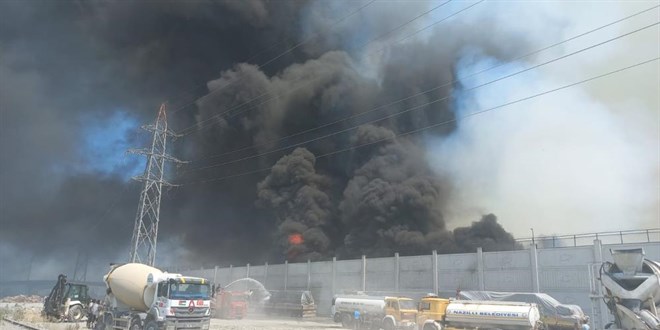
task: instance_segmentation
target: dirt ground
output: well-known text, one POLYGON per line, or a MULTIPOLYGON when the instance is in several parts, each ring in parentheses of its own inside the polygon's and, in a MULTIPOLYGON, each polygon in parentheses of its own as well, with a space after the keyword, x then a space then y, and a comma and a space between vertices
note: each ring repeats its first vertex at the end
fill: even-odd
POLYGON ((0 329, 5 330, 25 330, 24 328, 17 326, 7 322, 1 321, 0 322, 0 329))
POLYGON ((280 330, 295 330, 326 329, 341 329, 341 325, 332 322, 329 318, 299 319, 283 319, 247 318, 248 319, 236 320, 211 319, 211 329, 229 329, 233 330, 244 329, 257 329, 280 330))
MULTIPOLYGON (((341 329, 340 325, 333 323, 329 320, 312 320, 278 319, 273 320, 259 319, 253 319, 231 320, 211 319, 211 329, 216 330, 249 330, 255 329, 282 330, 301 330, 330 329, 341 329)), ((80 323, 56 323, 34 322, 24 322, 45 330, 69 330, 86 329, 84 322, 80 323)), ((0 325, 0 329, 5 329, 10 330, 17 329, 21 329, 5 322, 0 325)))
MULTIPOLYGON (((264 316, 255 316, 240 320, 211 319, 211 330, 241 330, 262 329, 267 330, 298 330, 329 329, 341 329, 340 325, 332 322, 331 318, 314 318, 304 319, 282 318, 267 318, 264 316)), ((3 315, 45 330, 71 330, 86 329, 85 322, 73 323, 69 322, 65 323, 54 323, 44 322, 40 315, 42 304, 30 303, 0 303, 0 309, 3 315)), ((0 325, 0 329, 6 329, 11 330, 20 328, 3 321, 0 325)))

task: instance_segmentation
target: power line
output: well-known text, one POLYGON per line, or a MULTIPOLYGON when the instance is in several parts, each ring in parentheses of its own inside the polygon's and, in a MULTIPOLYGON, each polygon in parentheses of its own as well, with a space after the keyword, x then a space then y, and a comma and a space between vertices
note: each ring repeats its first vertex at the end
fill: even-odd
MULTIPOLYGON (((316 38, 322 35, 322 33, 315 33, 317 34, 304 40, 300 42, 284 52, 280 54, 269 60, 260 66, 261 67, 265 66, 271 63, 285 55, 291 52, 307 42, 316 38)), ((338 24, 357 13, 377 0, 372 0, 365 4, 354 11, 348 15, 343 17, 331 25, 330 29, 334 28, 338 24)))
MULTIPOLYGON (((330 122, 285 136, 271 142, 262 143, 243 147, 230 151, 205 157, 190 162, 196 162, 216 158, 262 146, 268 145, 321 129, 335 124, 362 116, 387 107, 436 90, 453 84, 463 79, 469 78, 494 69, 507 65, 509 63, 500 63, 482 70, 463 76, 457 78, 453 80, 440 85, 395 101, 380 105, 367 111, 359 113, 330 122)), ((542 48, 514 58, 508 62, 515 62, 568 42, 597 31, 629 19, 659 7, 660 5, 649 8, 609 23, 584 32, 559 42, 557 42, 542 48)))
MULTIPOLYGON (((298 48, 304 44, 322 35, 325 32, 318 32, 291 47, 262 64, 255 66, 258 68, 262 68, 270 64, 276 60, 298 48)), ((353 16, 377 0, 371 0, 369 1, 348 14, 343 16, 331 24, 327 31, 332 29, 345 20, 353 16)), ((173 115, 202 99, 203 99, 214 93, 215 93, 234 84, 239 80, 234 80, 234 81, 223 86, 198 99, 197 98, 181 106, 172 112, 173 115)), ((274 48, 278 43, 273 45, 244 61, 248 62, 268 50, 274 48)), ((207 85, 205 84, 200 84, 195 89, 207 85)))
MULTIPOLYGON (((187 127, 179 131, 179 134, 185 136, 205 127, 203 124, 223 116, 230 112, 261 98, 268 95, 267 91, 256 96, 221 113, 214 115, 195 124, 187 127)), ((366 42, 358 47, 358 49, 363 48, 369 44, 386 36, 422 17, 439 8, 452 1, 453 0, 449 0, 424 12, 388 31, 366 42)), ((271 97, 260 103, 258 105, 263 104, 271 100, 278 98, 283 95, 292 93, 292 92, 305 86, 299 86, 299 87, 271 97)), ((214 90, 200 99, 200 100, 218 91, 219 90, 214 90)), ((247 108, 234 114, 234 116, 242 112, 254 108, 247 108)), ((476 5, 486 0, 481 0, 473 5, 476 5)), ((465 9, 458 11, 462 13, 465 9)), ((453 16, 459 13, 457 12, 452 15, 453 16)), ((442 21, 446 20, 446 18, 441 20, 442 21)), ((226 85, 220 88, 228 86, 226 85)))
MULTIPOLYGON (((453 0, 448 0, 418 15, 407 21, 388 31, 360 45, 358 48, 362 48, 369 44, 381 39, 393 33, 416 20, 438 9, 452 1, 453 0)), ((483 2, 484 0, 479 1, 483 2)))
MULTIPOLYGON (((217 118, 219 118, 232 111, 259 99, 269 94, 265 92, 247 101, 233 107, 219 114, 217 114, 188 127, 181 130, 180 134, 185 136, 190 134, 197 130, 205 127, 203 124, 217 118)), ((374 42, 388 35, 405 26, 422 17, 452 1, 453 0, 448 0, 420 14, 389 31, 360 45, 359 48, 363 48, 369 44, 374 42)), ((289 94, 305 86, 301 85, 299 87, 271 97, 256 105, 261 105, 269 101, 280 97, 284 94, 289 94)), ((254 108, 253 107, 242 110, 245 111, 254 108)), ((242 112, 241 110, 232 116, 234 116, 242 112)), ((464 10, 462 10, 450 16, 453 16, 464 10)), ((216 91, 216 90, 206 95, 205 97, 216 91)), ((482 0, 474 5, 484 1, 482 0)), ((227 87, 225 85, 221 88, 227 87)), ((319 80, 322 78, 316 78, 319 80)))
MULTIPOLYGON (((405 113, 431 105, 449 99, 452 95, 448 95, 420 105, 419 105, 373 120, 318 137, 254 155, 248 156, 233 160, 217 164, 195 168, 182 172, 184 173, 203 170, 231 164, 250 159, 256 158, 278 152, 283 151, 323 139, 354 130, 362 126, 378 122, 401 115, 405 113)), ((520 74, 537 68, 586 51, 605 44, 658 25, 660 21, 646 26, 592 45, 564 55, 518 71, 481 84, 465 89, 468 91, 483 87, 491 84, 520 74)))
MULTIPOLYGON (((463 12, 470 9, 475 6, 485 1, 486 0, 480 0, 458 11, 453 13, 442 19, 432 23, 429 25, 406 36, 405 37, 395 41, 394 44, 398 43, 410 38, 411 37, 434 26, 447 20, 463 12)), ((389 47, 389 45, 383 47, 374 53, 379 53, 389 47)))
MULTIPOLYGON (((385 138, 335 151, 316 156, 316 159, 322 158, 360 148, 386 141, 393 140, 398 137, 415 134, 423 131, 429 129, 449 124, 460 120, 479 115, 538 97, 542 96, 588 82, 608 76, 637 67, 659 60, 660 56, 652 59, 641 62, 609 72, 566 85, 512 101, 493 107, 471 113, 452 119, 413 130, 402 133, 396 134, 392 137, 385 138)), ((186 185, 197 184, 221 181, 233 178, 262 172, 271 170, 273 166, 266 168, 261 168, 256 170, 244 172, 232 175, 190 182, 181 185, 186 185)))

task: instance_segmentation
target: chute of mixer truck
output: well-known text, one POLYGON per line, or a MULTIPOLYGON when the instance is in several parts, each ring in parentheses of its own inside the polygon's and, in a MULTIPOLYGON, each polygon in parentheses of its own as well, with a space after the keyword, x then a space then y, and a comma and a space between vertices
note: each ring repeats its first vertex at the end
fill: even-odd
POLYGON ((97 324, 102 330, 170 330, 187 329, 204 330, 209 328, 210 316, 210 287, 208 281, 202 278, 192 277, 176 274, 164 273, 158 269, 142 264, 131 263, 112 266, 111 270, 104 278, 108 289, 105 301, 106 310, 97 324))

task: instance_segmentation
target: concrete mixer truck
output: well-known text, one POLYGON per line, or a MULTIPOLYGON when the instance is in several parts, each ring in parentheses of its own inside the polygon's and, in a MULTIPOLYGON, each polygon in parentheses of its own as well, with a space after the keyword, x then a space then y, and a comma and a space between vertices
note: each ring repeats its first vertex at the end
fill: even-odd
POLYGON ((210 323, 210 287, 208 281, 202 278, 184 276, 180 274, 172 274, 163 272, 158 269, 143 264, 133 263, 113 265, 108 273, 104 278, 107 288, 107 294, 104 301, 104 311, 97 323, 97 330, 176 330, 183 329, 192 330, 202 330, 209 329, 210 323))
POLYGON ((463 329, 499 329, 504 330, 527 329, 532 330, 543 329, 544 325, 540 321, 540 313, 536 304, 530 303, 491 301, 479 301, 457 300, 440 298, 434 295, 429 295, 420 299, 417 323, 420 330, 463 329))
POLYGON ((401 329, 416 329, 416 323, 417 309, 412 299, 403 297, 356 295, 338 295, 333 298, 331 308, 333 316, 335 322, 340 322, 344 328, 353 328, 358 322, 360 328, 367 328, 377 329, 382 328, 386 330, 401 329))
POLYGON ((644 258, 646 254, 642 248, 632 249, 610 250, 614 262, 606 262, 602 264, 598 277, 604 289, 603 298, 614 319, 614 321, 604 327, 607 328, 651 330, 660 329, 660 262, 644 258))

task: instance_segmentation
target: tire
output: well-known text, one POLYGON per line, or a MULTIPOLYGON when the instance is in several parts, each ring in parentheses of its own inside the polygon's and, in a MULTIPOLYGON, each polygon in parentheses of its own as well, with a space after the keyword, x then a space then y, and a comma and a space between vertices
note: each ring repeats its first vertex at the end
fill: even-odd
POLYGON ((77 322, 83 319, 85 313, 81 305, 74 305, 69 308, 68 316, 69 320, 76 322, 77 322))
POLYGON ((333 316, 333 320, 336 324, 337 323, 341 322, 341 314, 339 313, 335 313, 333 316))
POLYGON ((353 323, 352 320, 353 320, 349 314, 343 313, 341 315, 341 323, 343 328, 351 328, 353 323))
POLYGON ((146 330, 159 330, 158 324, 154 321, 153 320, 146 323, 143 329, 146 330))
POLYGON ((138 317, 131 319, 131 322, 129 330, 142 330, 142 323, 140 318, 138 317))
POLYGON ((423 330, 439 330, 434 324, 430 323, 424 325, 423 330))
POLYGON ((114 321, 113 318, 112 314, 108 313, 104 313, 102 323, 97 321, 97 326, 98 328, 100 324, 101 325, 101 329, 108 330, 113 330, 114 321))
POLYGON ((384 321, 383 329, 386 330, 395 330, 395 326, 393 322, 389 319, 388 319, 384 321))

